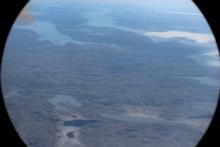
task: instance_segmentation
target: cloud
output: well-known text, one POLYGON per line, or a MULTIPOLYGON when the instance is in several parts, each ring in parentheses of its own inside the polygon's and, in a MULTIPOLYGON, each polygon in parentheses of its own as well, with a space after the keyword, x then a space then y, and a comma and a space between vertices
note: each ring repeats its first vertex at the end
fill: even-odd
POLYGON ((217 49, 210 51, 203 54, 205 56, 210 57, 207 62, 208 65, 211 66, 220 67, 220 62, 219 53, 218 49, 217 49))
POLYGON ((18 17, 18 21, 25 24, 32 24, 34 21, 33 15, 26 9, 23 9, 19 15, 18 17))
POLYGON ((183 15, 194 16, 202 16, 202 14, 200 13, 184 12, 185 11, 168 11, 165 13, 170 14, 174 14, 175 16, 175 14, 179 15, 183 15))
POLYGON ((213 56, 211 57, 215 56, 213 57, 219 56, 219 52, 218 49, 215 50, 202 54, 208 56, 213 56))
POLYGON ((206 85, 211 86, 219 87, 220 85, 220 81, 212 78, 206 77, 186 77, 190 79, 196 80, 201 83, 206 85))
POLYGON ((168 39, 177 38, 186 39, 194 41, 198 43, 204 43, 213 42, 215 40, 213 36, 214 35, 208 34, 198 33, 194 33, 182 31, 166 31, 164 32, 147 32, 143 34, 146 36, 155 38, 168 39))

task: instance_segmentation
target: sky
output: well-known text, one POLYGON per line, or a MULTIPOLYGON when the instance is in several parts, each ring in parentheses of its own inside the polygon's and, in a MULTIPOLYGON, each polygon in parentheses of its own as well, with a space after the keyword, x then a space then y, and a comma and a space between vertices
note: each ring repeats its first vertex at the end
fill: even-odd
POLYGON ((197 9, 192 1, 193 0, 43 0, 45 1, 39 0, 30 0, 30 2, 38 4, 53 4, 58 3, 67 4, 82 3, 86 3, 86 4, 95 2, 101 4, 122 4, 129 5, 127 4, 133 5, 142 6, 154 7, 160 9, 165 9, 178 10, 180 9, 185 10, 189 10, 190 12, 194 11, 198 11, 198 9, 197 9))

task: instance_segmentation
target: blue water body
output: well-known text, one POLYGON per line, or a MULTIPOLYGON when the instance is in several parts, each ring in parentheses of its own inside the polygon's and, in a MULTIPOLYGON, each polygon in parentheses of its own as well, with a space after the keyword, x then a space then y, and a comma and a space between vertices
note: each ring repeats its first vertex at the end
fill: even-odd
POLYGON ((63 125, 66 126, 70 126, 81 127, 91 124, 98 122, 99 121, 93 120, 71 120, 67 121, 64 121, 63 125))
POLYGON ((94 11, 88 11, 84 12, 82 16, 86 19, 88 19, 88 23, 87 24, 88 26, 97 27, 109 27, 116 28, 122 30, 131 32, 139 34, 142 34, 146 31, 139 29, 131 28, 124 25, 115 24, 115 20, 114 19, 111 15, 112 12, 110 11, 102 11, 98 10, 96 11, 92 10, 94 11))
POLYGON ((72 131, 73 132, 69 132, 65 135, 67 135, 67 137, 72 138, 74 138, 74 132, 72 131))
POLYGON ((69 36, 60 32, 57 30, 56 25, 48 21, 43 21, 37 20, 39 21, 36 21, 30 25, 20 25, 18 23, 15 27, 15 28, 22 29, 26 29, 31 30, 38 34, 40 38, 40 40, 46 40, 51 42, 57 45, 62 45, 68 43, 84 44, 82 42, 75 40, 69 36))

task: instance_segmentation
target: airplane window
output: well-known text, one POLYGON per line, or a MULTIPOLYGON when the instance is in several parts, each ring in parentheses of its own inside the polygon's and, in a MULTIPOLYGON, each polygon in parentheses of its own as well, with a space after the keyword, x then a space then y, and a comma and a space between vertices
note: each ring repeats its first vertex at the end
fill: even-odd
POLYGON ((21 12, 11 30, 4 53, 2 67, 2 88, 8 113, 17 131, 28 147, 162 147, 194 147, 206 131, 214 114, 218 98, 220 83, 220 67, 219 56, 215 39, 203 15, 191 0, 134 0, 44 0, 32 0, 21 12))

